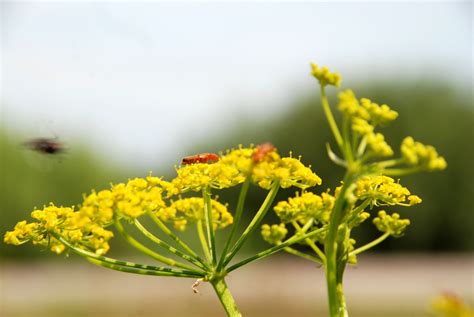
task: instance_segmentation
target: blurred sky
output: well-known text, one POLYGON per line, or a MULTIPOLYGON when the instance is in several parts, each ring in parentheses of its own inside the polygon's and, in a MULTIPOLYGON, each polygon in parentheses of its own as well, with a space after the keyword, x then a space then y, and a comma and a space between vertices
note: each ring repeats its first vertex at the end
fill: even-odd
POLYGON ((145 170, 156 170, 160 164, 178 163, 179 159, 192 144, 222 131, 240 121, 271 116, 282 112, 285 106, 297 96, 317 87, 315 82, 309 75, 309 61, 315 61, 343 73, 346 87, 358 80, 399 78, 443 78, 469 89, 472 83, 472 2, 409 2, 263 3, 207 3, 95 2, 78 3, 54 2, 3 2, 1 4, 2 74, 2 126, 22 131, 31 136, 58 136, 67 140, 80 138, 116 161, 134 163, 145 170))

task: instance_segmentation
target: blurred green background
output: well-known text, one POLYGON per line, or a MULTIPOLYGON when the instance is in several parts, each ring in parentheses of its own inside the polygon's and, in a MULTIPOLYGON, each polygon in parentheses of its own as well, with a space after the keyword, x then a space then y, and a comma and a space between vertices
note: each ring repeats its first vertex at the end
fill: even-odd
MULTIPOLYGON (((410 208, 397 208, 398 212, 412 220, 412 224, 403 239, 390 239, 379 246, 378 250, 436 252, 473 251, 473 221, 472 206, 474 170, 473 163, 473 108, 469 93, 443 82, 410 81, 401 85, 396 81, 379 82, 360 82, 352 86, 358 97, 367 97, 379 103, 386 103, 400 113, 399 118, 383 131, 393 148, 397 149, 403 137, 409 135, 426 144, 432 144, 447 159, 448 169, 442 172, 415 175, 402 178, 401 182, 413 192, 423 198, 423 204, 410 208)), ((74 205, 81 202, 82 195, 93 189, 107 188, 110 183, 147 175, 148 171, 117 163, 112 163, 105 157, 92 151, 86 140, 71 140, 67 153, 55 156, 50 156, 30 151, 21 145, 28 133, 19 129, 3 131, 0 138, 1 166, 0 208, 2 217, 0 233, 10 229, 20 220, 27 219, 34 206, 40 207, 51 202, 61 205, 74 205)), ((326 157, 325 142, 333 140, 322 112, 319 97, 316 93, 299 97, 285 107, 286 111, 275 118, 241 121, 217 136, 204 140, 186 152, 220 151, 242 144, 272 142, 283 155, 291 151, 296 155, 302 155, 304 164, 311 164, 313 168, 323 179, 323 186, 314 190, 320 192, 337 185, 341 179, 343 171, 326 157)), ((30 244, 19 247, 7 246, 1 243, 1 257, 29 258, 42 258, 53 255, 39 250, 31 250, 30 244)), ((251 217, 263 199, 263 192, 254 187, 248 198, 247 217, 251 217)), ((372 225, 368 222, 357 230, 356 236, 362 243, 378 235, 372 225)), ((235 206, 236 193, 231 191, 219 193, 221 200, 229 203, 232 210, 235 206)), ((256 233, 248 248, 260 248, 265 245, 256 233)), ((112 239, 112 248, 116 251, 124 246, 119 237, 112 239)), ((293 194, 294 190, 287 190, 279 193, 279 200, 293 194)), ((267 222, 275 222, 274 216, 270 212, 267 222)), ((170 167, 156 166, 157 170, 171 170, 170 167)), ((175 175, 163 175, 168 179, 175 175)), ((336 97, 332 94, 333 105, 336 97)))

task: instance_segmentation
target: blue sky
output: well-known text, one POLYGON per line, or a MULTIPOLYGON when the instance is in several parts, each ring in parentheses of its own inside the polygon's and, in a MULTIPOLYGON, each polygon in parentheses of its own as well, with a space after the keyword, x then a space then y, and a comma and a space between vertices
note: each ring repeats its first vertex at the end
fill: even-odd
POLYGON ((66 139, 80 138, 89 142, 96 148, 120 161, 139 164, 145 169, 154 169, 159 162, 176 162, 189 146, 241 120, 252 120, 281 113, 294 97, 315 89, 315 84, 308 74, 310 60, 327 65, 343 74, 345 87, 359 80, 404 76, 412 78, 442 77, 468 88, 472 86, 472 4, 468 2, 398 2, 238 3, 136 3, 131 2, 2 2, 2 55, 2 125, 34 135, 56 134, 66 139))

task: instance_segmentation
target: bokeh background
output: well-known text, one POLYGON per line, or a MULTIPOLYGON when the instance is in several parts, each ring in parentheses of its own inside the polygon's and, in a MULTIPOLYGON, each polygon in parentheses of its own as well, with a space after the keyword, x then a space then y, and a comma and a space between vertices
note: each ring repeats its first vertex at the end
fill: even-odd
MULTIPOLYGON (((455 292, 468 301, 473 301, 473 187, 474 172, 472 78, 472 5, 471 1, 421 2, 252 3, 86 2, 82 3, 5 1, 1 3, 0 233, 10 230, 18 220, 28 219, 30 211, 52 201, 60 205, 79 204, 83 194, 134 177, 152 174, 171 178, 182 156, 203 152, 217 152, 243 144, 271 141, 281 152, 298 154, 324 179, 321 191, 339 184, 343 171, 328 160, 324 143, 332 139, 319 102, 318 86, 309 73, 310 60, 327 66, 343 74, 343 88, 352 88, 356 94, 393 107, 401 117, 384 131, 394 149, 407 134, 436 147, 449 163, 445 172, 404 177, 401 182, 425 200, 415 208, 397 210, 413 222, 403 239, 387 240, 371 254, 361 256, 359 267, 347 273, 348 301, 356 316, 430 316, 428 306, 432 297, 443 291, 455 292), (67 153, 50 157, 24 149, 21 142, 36 137, 56 138, 67 145, 67 153)), ((30 246, 14 247, 1 244, 0 316, 153 316, 223 315, 216 298, 207 287, 198 297, 188 291, 192 281, 130 276, 97 268, 73 256, 66 258, 30 246)), ((229 282, 246 316, 267 316, 269 307, 273 316, 325 316, 326 304, 323 272, 300 260, 282 254, 233 274, 229 282)), ((369 223, 358 230, 357 239, 362 243, 378 235, 369 223)), ((134 257, 118 237, 111 242, 116 256, 134 257)), ((248 253, 266 247, 257 234, 244 251, 248 253)), ((249 196, 249 210, 261 203, 262 193, 256 189, 249 196)), ((234 193, 222 193, 221 198, 233 205, 234 193)), ((283 199, 294 191, 283 191, 279 198, 283 199)))

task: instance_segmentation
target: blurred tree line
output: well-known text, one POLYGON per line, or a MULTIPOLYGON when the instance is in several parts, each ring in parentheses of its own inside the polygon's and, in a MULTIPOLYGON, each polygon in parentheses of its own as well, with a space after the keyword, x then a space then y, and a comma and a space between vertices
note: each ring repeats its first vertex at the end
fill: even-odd
MULTIPOLYGON (((403 239, 389 239, 377 249, 404 251, 408 250, 425 251, 473 251, 474 242, 472 230, 473 222, 473 210, 472 206, 474 170, 473 163, 473 110, 471 97, 467 91, 459 91, 449 85, 441 83, 411 82, 402 85, 392 82, 379 83, 362 83, 353 87, 357 97, 366 97, 380 104, 386 103, 401 114, 393 124, 382 131, 396 152, 403 137, 409 135, 426 144, 433 144, 448 163, 448 169, 442 172, 403 177, 400 182, 423 199, 423 204, 410 208, 395 208, 397 212, 411 219, 412 224, 403 239)), ((10 229, 20 220, 27 219, 34 206, 42 207, 45 202, 53 201, 59 205, 74 205, 81 201, 83 193, 88 193, 93 188, 103 188, 111 182, 118 182, 134 176, 130 168, 114 166, 91 151, 85 146, 75 146, 73 151, 62 157, 45 157, 40 154, 25 150, 21 145, 22 137, 2 131, 0 136, 0 231, 2 238, 5 231, 10 229)), ((334 143, 320 105, 319 96, 315 94, 303 97, 286 107, 284 113, 264 119, 246 118, 222 134, 195 146, 190 152, 218 151, 242 144, 272 142, 284 156, 291 150, 295 156, 301 155, 304 163, 310 165, 323 180, 323 185, 312 190, 318 193, 338 185, 344 171, 329 160, 325 148, 326 141, 334 143)), ((1 257, 40 257, 46 253, 30 246, 14 247, 0 243, 1 257)), ((246 207, 248 221, 261 203, 265 192, 254 186, 249 194, 246 207)), ((370 240, 379 235, 368 220, 358 231, 359 244, 370 240)), ((238 189, 230 189, 219 193, 221 200, 228 202, 232 211, 235 207, 238 189)), ((266 245, 256 233, 254 240, 246 247, 257 248, 266 245)), ((285 199, 294 193, 295 189, 280 191, 278 199, 285 199)), ((112 249, 124 246, 119 236, 112 240, 112 249)), ((277 221, 271 210, 265 221, 272 224, 277 221)), ((334 105, 337 97, 331 96, 334 105)))

